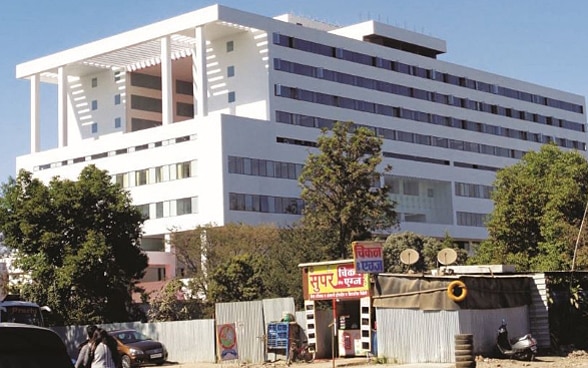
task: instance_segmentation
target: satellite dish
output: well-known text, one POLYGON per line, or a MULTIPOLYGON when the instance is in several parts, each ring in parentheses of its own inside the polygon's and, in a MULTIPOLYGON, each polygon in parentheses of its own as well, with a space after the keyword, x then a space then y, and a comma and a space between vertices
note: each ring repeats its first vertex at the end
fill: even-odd
POLYGON ((446 266, 454 263, 457 259, 457 254, 455 250, 451 248, 444 248, 438 252, 437 258, 440 264, 444 265, 446 266))
POLYGON ((419 258, 419 254, 416 250, 409 248, 401 252, 400 257, 400 261, 405 264, 410 266, 411 265, 417 262, 419 258))

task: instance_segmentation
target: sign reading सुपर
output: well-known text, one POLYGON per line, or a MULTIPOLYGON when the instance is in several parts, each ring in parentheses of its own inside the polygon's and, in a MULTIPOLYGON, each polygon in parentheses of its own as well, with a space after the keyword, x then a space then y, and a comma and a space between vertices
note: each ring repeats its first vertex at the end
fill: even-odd
POLYGON ((341 264, 319 265, 309 267, 308 278, 308 292, 310 300, 340 299, 365 297, 369 295, 369 274, 357 274, 353 265, 350 261, 348 264, 341 264))
POLYGON ((361 273, 380 273, 384 272, 382 243, 378 242, 356 242, 358 241, 352 243, 354 262, 356 272, 361 273))

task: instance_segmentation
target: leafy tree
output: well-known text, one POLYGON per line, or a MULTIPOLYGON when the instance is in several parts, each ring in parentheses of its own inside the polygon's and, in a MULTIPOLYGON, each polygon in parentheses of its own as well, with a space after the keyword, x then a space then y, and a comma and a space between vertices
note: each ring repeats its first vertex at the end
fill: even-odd
POLYGON ((174 279, 165 284, 161 291, 151 299, 148 313, 147 314, 149 321, 155 322, 166 321, 177 321, 203 318, 203 303, 198 297, 186 297, 182 290, 184 285, 180 279, 174 279))
POLYGON ((136 285, 142 277, 147 266, 147 257, 139 247, 143 219, 141 214, 131 203, 130 196, 117 185, 112 183, 109 174, 91 165, 82 170, 77 181, 52 179, 47 186, 23 169, 16 179, 10 178, 8 182, 2 185, 2 197, 0 201, 0 230, 5 234, 5 244, 16 251, 16 265, 30 276, 30 282, 23 282, 21 292, 23 297, 51 307, 53 311, 50 315, 51 323, 65 325, 118 322, 139 319, 140 313, 132 304, 131 293, 141 290, 136 285))
POLYGON ((446 233, 443 241, 411 232, 402 232, 392 234, 387 238, 384 244, 383 249, 384 264, 386 272, 401 273, 409 269, 416 272, 424 273, 439 267, 437 256, 439 251, 445 248, 450 248, 455 250, 458 256, 456 263, 463 264, 467 258, 467 254, 464 250, 459 248, 446 233), (413 249, 419 253, 419 258, 417 262, 409 267, 400 261, 400 255, 404 249, 413 249))
POLYGON ((213 272, 210 279, 209 292, 212 300, 216 302, 249 301, 262 299, 264 295, 264 287, 262 273, 263 264, 259 257, 246 253, 233 256, 221 264, 221 267, 216 268, 213 272))
MULTIPOLYGON (((219 289, 218 281, 229 266, 243 267, 247 272, 251 271, 261 278, 259 298, 293 297, 298 306, 303 307, 302 290, 302 276, 298 265, 302 263, 315 262, 330 259, 327 255, 332 239, 330 235, 307 229, 298 225, 282 228, 278 228, 273 225, 251 225, 231 223, 220 227, 210 225, 198 227, 194 230, 172 233, 172 241, 178 261, 185 269, 184 276, 192 279, 189 286, 195 294, 206 299, 206 303, 223 302, 227 298, 243 298, 244 293, 238 292, 231 294, 227 291, 219 289), (260 263, 251 263, 248 257, 255 257, 260 263)), ((230 287, 244 290, 248 288, 248 279, 240 277, 232 277, 230 287)))
POLYGON ((191 285, 195 294, 204 296, 211 302, 219 301, 214 299, 209 290, 212 277, 217 270, 222 270, 227 266, 226 261, 242 255, 252 255, 261 260, 267 261, 269 249, 279 243, 279 229, 272 225, 260 225, 256 226, 232 223, 221 227, 213 225, 200 226, 193 230, 180 232, 173 232, 171 240, 179 264, 185 268, 184 276, 192 279, 191 285))
MULTIPOLYGON (((537 152, 529 152, 516 164, 501 170, 497 174, 492 195, 495 205, 487 223, 489 239, 481 244, 473 260, 477 263, 499 263, 514 264, 518 271, 550 271, 570 269, 575 245, 588 195, 588 161, 577 151, 564 152, 552 143, 544 146, 537 152)), ((578 266, 587 267, 586 256, 583 252, 578 258, 578 266)))
MULTIPOLYGON (((377 170, 382 161, 381 145, 382 141, 374 132, 364 127, 356 127, 350 122, 344 123, 338 122, 333 127, 331 134, 324 128, 317 141, 318 153, 309 154, 299 179, 299 183, 302 188, 301 196, 305 203, 302 220, 302 224, 310 229, 316 229, 323 233, 331 232, 336 246, 331 251, 330 258, 347 258, 350 252, 350 244, 355 240, 365 240, 371 236, 370 232, 389 228, 397 224, 395 204, 388 195, 389 190, 387 186, 379 187, 381 173, 377 170)), ((390 166, 384 168, 384 172, 390 172, 390 166)))

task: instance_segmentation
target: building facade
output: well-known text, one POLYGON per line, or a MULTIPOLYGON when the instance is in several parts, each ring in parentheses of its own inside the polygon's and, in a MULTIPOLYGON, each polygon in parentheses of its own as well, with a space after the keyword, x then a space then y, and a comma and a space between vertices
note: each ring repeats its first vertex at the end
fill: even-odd
POLYGON ((391 186, 402 229, 440 238, 447 234, 463 243, 482 241, 487 235, 483 219, 493 209, 490 194, 496 171, 517 162, 527 151, 535 151, 548 142, 554 142, 563 149, 586 152, 586 118, 584 97, 439 60, 446 49, 446 41, 369 20, 343 28, 290 15, 271 18, 216 5, 17 65, 16 77, 30 80, 31 153, 17 158, 17 166, 46 181, 55 176, 72 179, 89 163, 104 169, 131 194, 135 204, 148 216, 142 245, 151 263, 145 280, 153 281, 173 277, 177 271, 168 233, 206 224, 224 225, 231 222, 288 224, 300 218, 302 204, 297 178, 308 153, 313 151, 321 128, 329 128, 337 121, 349 121, 370 128, 383 138, 384 165, 391 164, 394 168, 382 181, 391 186), (57 148, 40 150, 40 83, 57 84, 57 148))

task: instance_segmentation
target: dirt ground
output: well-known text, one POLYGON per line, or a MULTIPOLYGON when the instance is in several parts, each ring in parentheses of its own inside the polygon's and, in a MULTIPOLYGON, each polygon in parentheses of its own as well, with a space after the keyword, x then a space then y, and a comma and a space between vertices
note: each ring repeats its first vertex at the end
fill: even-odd
POLYGON ((476 359, 477 361, 476 368, 520 368, 524 367, 539 368, 547 367, 548 368, 588 368, 588 352, 581 350, 575 350, 564 356, 538 356, 532 362, 503 359, 484 358, 480 356, 476 359))
MULTIPOLYGON (((541 355, 537 356, 533 361, 521 361, 506 359, 501 359, 489 358, 481 356, 476 357, 476 368, 483 368, 584 368, 588 368, 588 352, 581 350, 574 350, 563 356, 541 355)), ((177 364, 169 363, 165 364, 166 367, 189 368, 294 368, 332 368, 331 361, 316 361, 308 364, 304 363, 295 363, 289 367, 284 364, 267 364, 251 365, 200 363, 191 363, 177 364)), ((449 364, 413 364, 407 365, 397 364, 381 364, 377 363, 373 360, 368 361, 365 359, 341 360, 337 360, 335 364, 337 368, 399 368, 404 366, 414 368, 441 367, 448 368, 455 365, 449 364)))

